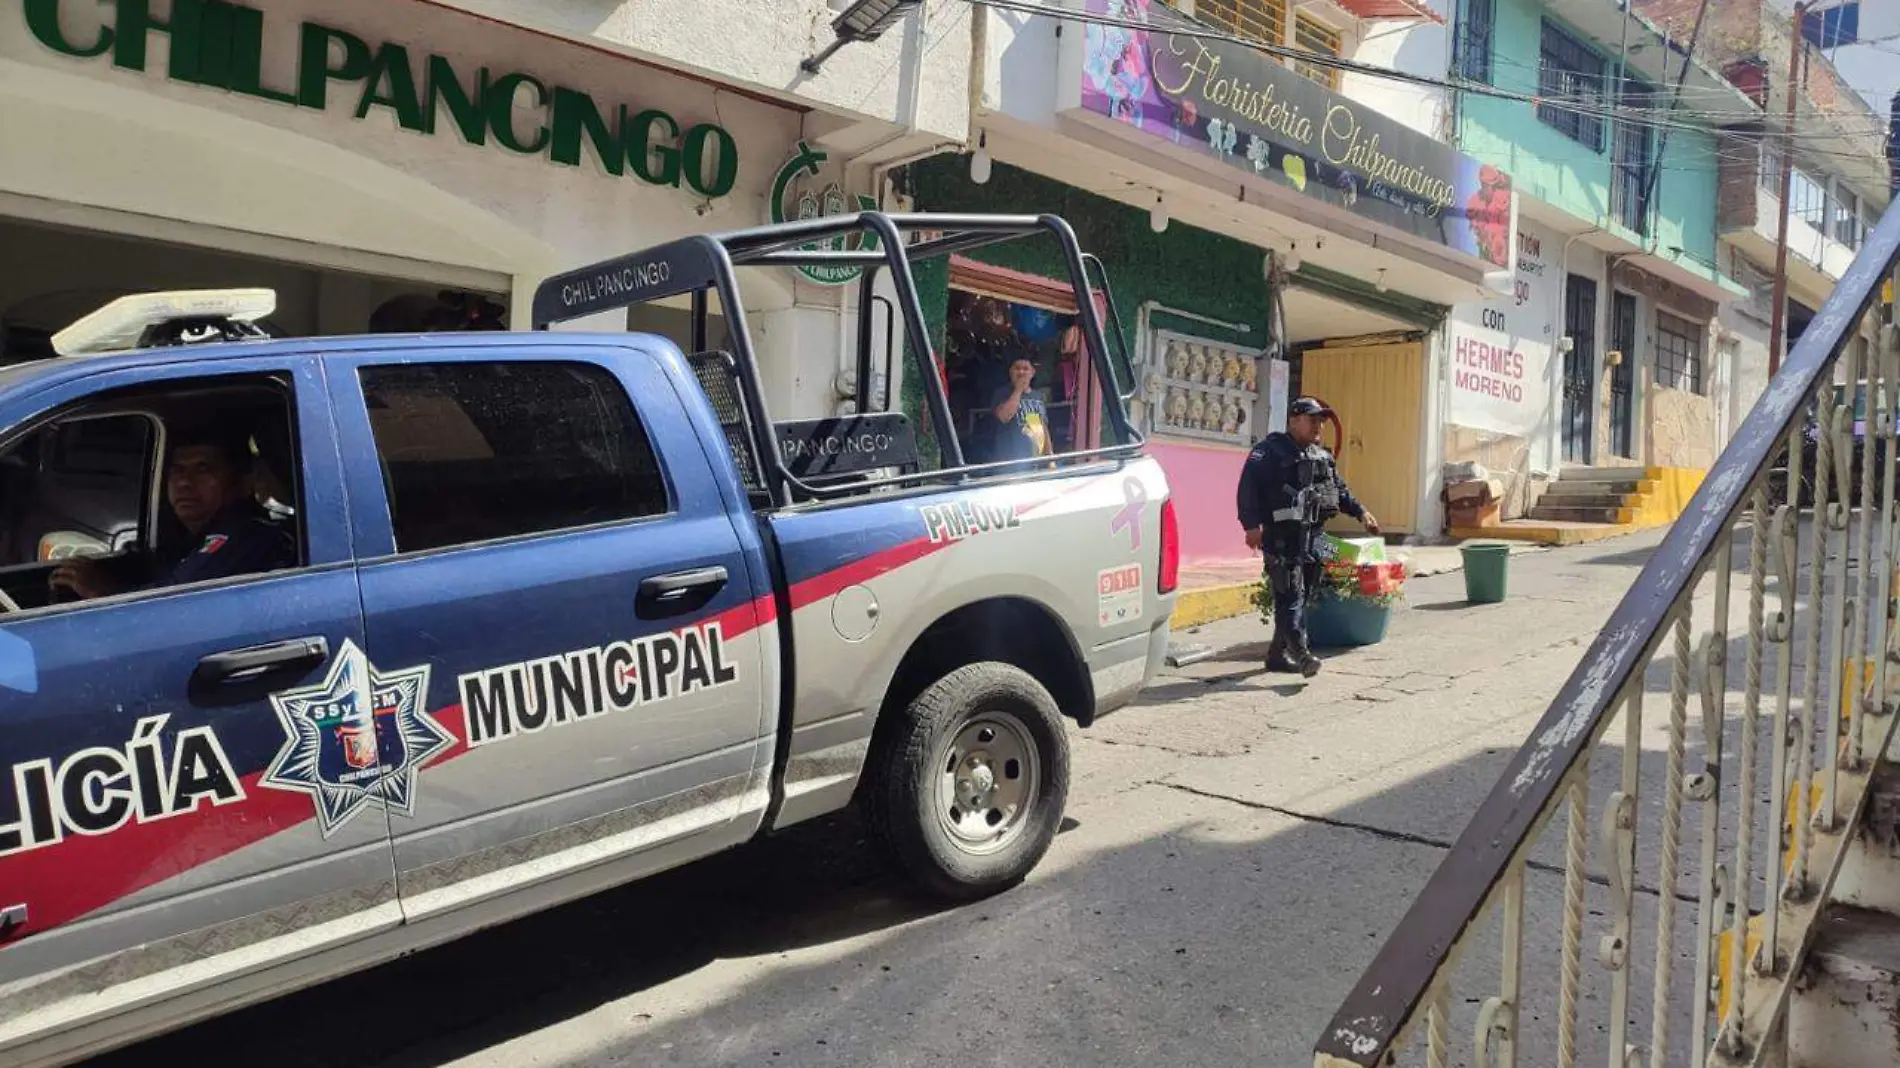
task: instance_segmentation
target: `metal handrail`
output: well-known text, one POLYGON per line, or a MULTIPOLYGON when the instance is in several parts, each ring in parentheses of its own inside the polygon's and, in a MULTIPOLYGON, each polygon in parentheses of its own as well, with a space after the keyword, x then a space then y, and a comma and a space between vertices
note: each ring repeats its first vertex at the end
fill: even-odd
MULTIPOLYGON (((1656 653, 1668 630, 1676 631, 1678 658, 1688 659, 1687 607, 1706 568, 1726 565, 1731 529, 1767 478, 1790 435, 1804 422, 1804 401, 1825 379, 1859 319, 1867 312, 1900 257, 1900 210, 1890 207, 1781 368, 1524 743, 1314 1046, 1318 1066, 1384 1066, 1430 999, 1432 1061, 1443 1064, 1444 973, 1471 926, 1508 886, 1514 889, 1521 915, 1522 877, 1506 883, 1508 873, 1519 870, 1541 827, 1561 806, 1566 785, 1609 724, 1633 674, 1656 653)), ((1723 571, 1717 594, 1726 613, 1728 575, 1723 571)), ((1680 704, 1672 760, 1679 765, 1680 704)), ((1577 834, 1578 808, 1572 807, 1572 835, 1577 834)), ((1508 925, 1512 893, 1504 896, 1508 925)), ((1825 540, 1814 551, 1818 562, 1825 540)))

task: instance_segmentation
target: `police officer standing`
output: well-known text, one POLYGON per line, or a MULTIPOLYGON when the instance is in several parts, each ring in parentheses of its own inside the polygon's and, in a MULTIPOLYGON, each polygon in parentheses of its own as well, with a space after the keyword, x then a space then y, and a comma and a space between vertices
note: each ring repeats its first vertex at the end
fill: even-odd
POLYGON ((1271 432, 1252 449, 1242 469, 1237 492, 1238 515, 1249 548, 1263 552, 1274 603, 1275 629, 1266 661, 1267 670, 1314 676, 1321 666, 1308 644, 1304 615, 1306 597, 1319 581, 1321 570, 1320 541, 1325 523, 1341 512, 1356 519, 1371 533, 1380 533, 1380 523, 1351 494, 1328 451, 1318 444, 1321 426, 1332 410, 1310 397, 1300 397, 1289 405, 1286 432, 1271 432))

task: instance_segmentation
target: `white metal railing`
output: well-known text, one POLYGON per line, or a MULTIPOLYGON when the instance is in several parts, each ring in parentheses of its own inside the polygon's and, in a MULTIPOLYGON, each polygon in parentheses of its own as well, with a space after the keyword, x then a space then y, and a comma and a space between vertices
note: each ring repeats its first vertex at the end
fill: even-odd
POLYGON ((1865 806, 1873 767, 1895 735, 1894 613, 1896 400, 1900 400, 1900 332, 1876 297, 1900 246, 1900 212, 1889 212, 1485 801, 1317 1042, 1317 1068, 1411 1063, 1482 1066, 1609 1064, 1610 1068, 1779 1064, 1786 1059, 1788 1001, 1865 806), (1868 381, 1864 449, 1856 445, 1852 392, 1838 405, 1833 384, 1841 360, 1846 382, 1868 381), (1881 341, 1868 357, 1850 343, 1864 315, 1877 319, 1881 341), (1800 489, 1811 470, 1811 501, 1800 489))

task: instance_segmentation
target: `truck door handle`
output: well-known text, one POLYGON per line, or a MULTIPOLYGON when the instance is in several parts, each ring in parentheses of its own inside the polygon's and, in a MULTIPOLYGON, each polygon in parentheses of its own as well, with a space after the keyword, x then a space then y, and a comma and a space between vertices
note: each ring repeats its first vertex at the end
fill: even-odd
POLYGON ((647 578, 640 583, 638 590, 641 599, 667 603, 679 600, 688 594, 699 591, 712 592, 722 588, 729 580, 729 574, 725 566, 712 566, 647 578))
POLYGON ((0 938, 11 933, 17 928, 22 927, 28 922, 28 905, 21 903, 0 908, 0 938))
POLYGON ((316 666, 326 660, 329 654, 327 639, 319 636, 294 639, 258 646, 210 654, 198 661, 197 677, 204 682, 238 681, 267 671, 316 666))

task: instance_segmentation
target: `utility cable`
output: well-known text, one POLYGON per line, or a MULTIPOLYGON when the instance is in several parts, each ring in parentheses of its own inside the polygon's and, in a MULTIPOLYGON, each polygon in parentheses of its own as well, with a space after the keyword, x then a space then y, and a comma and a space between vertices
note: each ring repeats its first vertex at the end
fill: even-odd
MULTIPOLYGON (((1654 129, 1676 129, 1700 133, 1720 132, 1714 116, 1677 107, 1692 118, 1645 118, 1644 109, 1615 106, 1596 93, 1583 97, 1515 91, 1467 79, 1443 79, 1380 67, 1313 50, 1261 41, 1214 29, 1166 9, 1167 18, 1134 18, 1084 11, 1046 0, 964 0, 972 4, 1024 14, 1052 17, 1105 27, 1164 33, 1174 36, 1236 45, 1280 59, 1383 80, 1557 109, 1644 125, 1654 129)), ((1808 137, 1837 140, 1852 138, 1853 134, 1814 130, 1808 137)), ((1732 98, 1725 90, 1696 88, 1700 91, 1732 98)), ((1761 109, 1750 104, 1751 114, 1762 115, 1761 109)), ((1846 158, 1861 158, 1854 154, 1842 153, 1846 158)))

